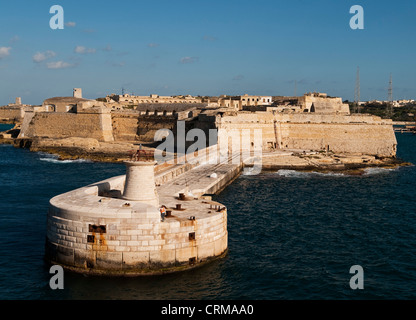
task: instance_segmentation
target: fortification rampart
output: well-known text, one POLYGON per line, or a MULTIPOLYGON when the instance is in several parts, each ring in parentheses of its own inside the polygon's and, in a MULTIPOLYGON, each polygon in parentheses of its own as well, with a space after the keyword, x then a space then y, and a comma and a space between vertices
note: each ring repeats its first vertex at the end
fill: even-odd
POLYGON ((99 141, 113 141, 113 137, 111 121, 111 114, 106 112, 97 112, 89 113, 85 112, 81 113, 39 112, 38 113, 28 112, 25 116, 19 137, 22 138, 41 137, 56 138, 79 137, 84 138, 93 138, 99 141))
MULTIPOLYGON (((185 122, 185 131, 195 128, 202 129, 209 138, 209 129, 223 129, 219 134, 220 140, 234 134, 239 134, 244 130, 262 129, 262 146, 263 150, 272 149, 331 150, 338 153, 358 153, 383 157, 394 157, 396 153, 397 142, 394 133, 392 121, 369 115, 346 115, 314 112, 310 113, 258 112, 210 112, 206 114, 197 112, 193 109, 182 112, 184 117, 188 116, 185 122)), ((146 143, 155 143, 155 135, 158 130, 163 129, 171 130, 176 136, 178 123, 182 118, 177 114, 160 111, 145 112, 136 110, 126 111, 111 111, 105 108, 94 107, 84 109, 80 108, 76 113, 70 112, 36 112, 26 111, 19 138, 43 137, 54 138, 63 138, 72 137, 91 138, 101 141, 138 141, 146 143)))
POLYGON ((326 123, 319 124, 313 123, 286 123, 278 125, 277 132, 278 140, 280 134, 280 144, 281 148, 289 149, 318 150, 329 150, 338 153, 354 153, 379 156, 380 157, 392 157, 396 155, 397 143, 392 127, 388 125, 366 124, 354 124, 340 123, 336 124, 326 123))
POLYGON ((397 144, 391 120, 382 120, 378 117, 362 115, 356 116, 319 114, 286 114, 262 112, 256 113, 242 113, 235 116, 225 116, 217 119, 217 127, 222 129, 219 139, 229 138, 240 134, 241 130, 248 129, 262 129, 263 149, 329 150, 339 153, 355 153, 371 155, 382 157, 395 157, 397 148, 397 144))
POLYGON ((146 142, 154 142, 155 132, 160 129, 166 129, 173 130, 175 127, 178 120, 174 115, 141 114, 137 112, 133 113, 119 112, 112 112, 112 124, 114 137, 115 141, 132 141, 136 140, 146 142))
POLYGON ((326 94, 322 96, 310 94, 309 95, 305 95, 299 99, 299 101, 302 107, 310 112, 332 113, 339 112, 337 113, 349 114, 350 112, 348 104, 344 104, 341 98, 337 97, 338 98, 331 98, 326 96, 326 94))
POLYGON ((5 107, 0 107, 0 120, 1 120, 5 122, 15 122, 20 121, 23 119, 24 115, 24 109, 23 107, 13 106, 3 106, 5 107))

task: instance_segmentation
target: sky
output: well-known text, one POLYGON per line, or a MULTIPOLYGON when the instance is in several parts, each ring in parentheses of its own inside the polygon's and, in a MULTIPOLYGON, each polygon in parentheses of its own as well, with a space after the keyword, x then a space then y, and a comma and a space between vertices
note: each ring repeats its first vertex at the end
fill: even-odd
POLYGON ((25 104, 41 104, 47 98, 59 96, 72 96, 72 88, 82 88, 84 97, 93 99, 113 93, 127 93, 146 96, 151 94, 168 95, 185 94, 207 96, 252 94, 257 95, 299 95, 315 91, 353 101, 358 66, 360 71, 360 100, 387 100, 390 75, 393 77, 393 99, 416 99, 416 40, 416 0, 391 1, 383 0, 271 0, 230 0, 190 1, 182 0, 156 1, 126 0, 114 1, 42 0, 12 1, 0 0, 0 105, 11 103, 19 96, 25 104), (364 11, 364 29, 352 29, 349 22, 355 14, 349 12, 352 5, 361 5, 364 11), (55 16, 49 10, 54 4, 63 7, 64 29, 51 29, 50 20, 55 16))

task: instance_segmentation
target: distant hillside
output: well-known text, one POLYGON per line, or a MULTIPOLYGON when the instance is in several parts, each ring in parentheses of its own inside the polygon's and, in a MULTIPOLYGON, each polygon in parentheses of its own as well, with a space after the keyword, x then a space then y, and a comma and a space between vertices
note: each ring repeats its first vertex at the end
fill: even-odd
MULTIPOLYGON (((416 104, 409 104, 405 106, 399 107, 394 107, 392 116, 388 114, 388 103, 368 103, 360 106, 360 113, 365 113, 374 115, 379 116, 385 119, 391 118, 394 121, 416 121, 416 104)), ((351 113, 357 113, 358 111, 354 104, 354 103, 349 102, 350 108, 351 113)))

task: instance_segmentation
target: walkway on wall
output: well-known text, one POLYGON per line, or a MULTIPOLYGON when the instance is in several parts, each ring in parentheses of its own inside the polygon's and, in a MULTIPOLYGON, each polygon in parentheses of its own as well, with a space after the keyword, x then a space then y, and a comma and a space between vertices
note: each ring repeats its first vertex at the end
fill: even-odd
POLYGON ((188 197, 199 197, 205 194, 215 194, 223 189, 236 178, 238 177, 242 170, 243 164, 238 159, 241 155, 234 155, 233 157, 229 157, 222 161, 214 164, 202 163, 194 168, 179 175, 173 179, 156 188, 159 195, 160 199, 164 199, 164 202, 176 202, 179 195, 181 193, 188 197))

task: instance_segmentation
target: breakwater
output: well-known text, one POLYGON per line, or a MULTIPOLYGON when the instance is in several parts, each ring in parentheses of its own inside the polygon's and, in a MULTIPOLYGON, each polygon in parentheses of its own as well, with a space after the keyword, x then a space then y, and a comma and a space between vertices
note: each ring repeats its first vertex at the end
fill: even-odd
POLYGON ((227 207, 211 199, 212 195, 220 191, 241 173, 242 163, 230 164, 230 159, 210 165, 205 154, 194 159, 194 165, 180 164, 154 170, 154 161, 135 161, 127 162, 127 174, 115 177, 56 196, 50 200, 47 228, 46 255, 49 262, 59 264, 70 270, 83 273, 106 275, 145 275, 175 272, 201 265, 226 254, 228 246, 227 215, 227 207), (167 215, 163 218, 158 210, 162 206, 166 207, 167 215))

